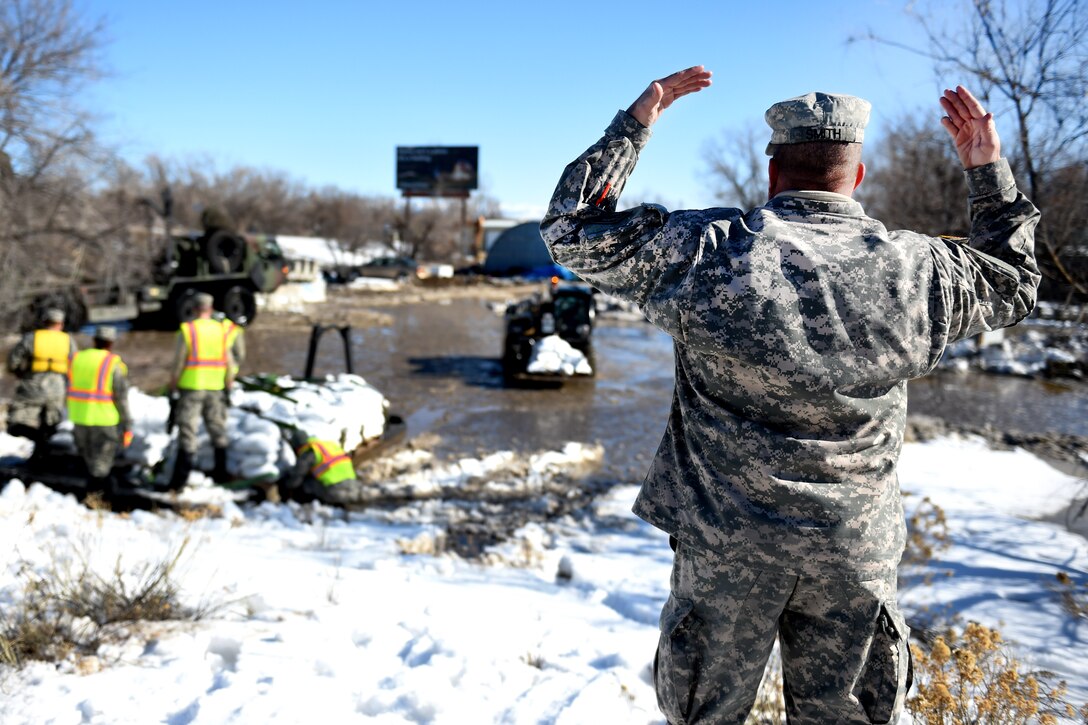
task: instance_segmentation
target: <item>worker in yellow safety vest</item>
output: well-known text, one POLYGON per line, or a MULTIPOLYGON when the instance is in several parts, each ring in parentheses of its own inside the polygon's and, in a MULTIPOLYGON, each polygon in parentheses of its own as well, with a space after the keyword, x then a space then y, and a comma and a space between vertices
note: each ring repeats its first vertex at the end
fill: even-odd
POLYGON ((177 491, 186 485, 197 449, 199 424, 203 419, 214 453, 213 479, 220 482, 228 480, 227 457, 228 436, 226 427, 229 395, 238 366, 232 351, 231 331, 213 317, 213 297, 199 292, 195 297, 197 315, 195 319, 182 323, 178 334, 170 388, 175 407, 173 418, 178 428, 178 451, 169 487, 177 491))
POLYGON ((231 371, 233 378, 236 378, 240 368, 244 363, 246 354, 245 341, 243 331, 243 327, 221 313, 218 313, 213 316, 220 320, 226 331, 227 337, 227 344, 234 358, 235 364, 231 371))
POLYGON ((42 327, 24 335, 10 352, 7 369, 19 378, 8 412, 7 429, 9 434, 28 438, 35 442, 34 453, 31 460, 36 462, 47 454, 45 444, 53 434, 63 417, 69 363, 77 348, 71 335, 64 331, 65 313, 56 307, 44 311, 42 327))
POLYGON ((129 445, 132 439, 131 422, 127 400, 128 391, 127 368, 119 356, 111 351, 117 336, 116 328, 100 325, 94 335, 94 348, 77 352, 71 362, 68 373, 67 409, 77 449, 85 463, 89 474, 87 491, 110 492, 110 472, 118 450, 129 445))
POLYGON ((296 454, 296 463, 279 484, 281 498, 305 501, 316 499, 329 504, 342 505, 364 502, 363 487, 357 479, 353 461, 338 442, 309 436, 302 431, 297 431, 291 436, 296 454))

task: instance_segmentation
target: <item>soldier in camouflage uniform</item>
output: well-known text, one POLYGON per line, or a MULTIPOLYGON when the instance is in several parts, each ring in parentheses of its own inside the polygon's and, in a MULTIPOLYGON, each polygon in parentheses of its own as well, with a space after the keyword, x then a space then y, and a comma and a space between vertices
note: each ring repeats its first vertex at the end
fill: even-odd
POLYGON ((35 442, 33 461, 46 454, 45 444, 55 431, 64 414, 68 366, 71 358, 77 351, 76 344, 70 335, 63 331, 65 316, 63 310, 51 308, 44 312, 44 324, 41 329, 25 334, 9 353, 8 370, 20 378, 8 411, 7 428, 10 434, 29 438, 35 442))
POLYGON ((89 479, 87 491, 110 491, 110 475, 118 449, 128 446, 132 439, 132 420, 127 403, 128 391, 127 367, 112 350, 117 334, 116 329, 109 326, 99 326, 94 333, 94 348, 77 352, 70 365, 68 393, 68 415, 73 424, 73 434, 77 449, 87 468, 89 479))
POLYGON ((329 504, 341 506, 366 502, 363 485, 355 476, 354 463, 338 442, 322 440, 308 435, 299 429, 292 434, 291 442, 296 452, 296 464, 281 480, 278 487, 281 498, 292 499, 305 502, 316 499, 329 504))
POLYGON ((754 701, 760 677, 777 635, 783 660, 787 714, 791 723, 882 723, 896 720, 909 687, 908 631, 896 604, 896 568, 906 537, 896 471, 906 416, 906 381, 932 370, 950 343, 983 331, 1015 324, 1033 309, 1039 277, 1033 250, 1038 210, 1017 190, 990 114, 962 87, 943 93, 943 121, 964 166, 970 195, 971 229, 966 243, 887 229, 850 197, 865 173, 859 156, 870 104, 850 96, 813 93, 776 104, 765 115, 771 128, 769 201, 751 211, 723 208, 671 212, 652 203, 617 212, 617 199, 651 133, 649 128, 674 100, 710 85, 710 73, 698 66, 653 82, 627 111, 618 113, 599 141, 565 169, 540 230, 556 261, 611 294, 631 300, 675 340, 675 389, 667 427, 633 511, 670 535, 676 552, 669 596, 662 613, 654 678, 660 706, 671 724, 743 723, 754 701))
POLYGON ((238 365, 232 350, 233 338, 223 324, 213 318, 213 297, 205 293, 195 295, 197 318, 190 322, 183 323, 178 335, 170 387, 176 409, 174 417, 178 428, 178 450, 169 488, 177 491, 186 485, 197 448, 197 436, 200 423, 202 419, 214 449, 213 479, 222 482, 230 479, 227 469, 227 425, 229 394, 238 365))

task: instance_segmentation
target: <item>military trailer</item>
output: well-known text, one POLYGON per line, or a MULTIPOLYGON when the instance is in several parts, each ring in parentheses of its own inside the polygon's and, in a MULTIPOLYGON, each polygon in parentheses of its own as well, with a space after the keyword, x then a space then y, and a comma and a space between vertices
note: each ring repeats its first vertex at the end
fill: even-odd
POLYGON ((23 329, 32 329, 39 324, 45 309, 56 306, 66 312, 66 329, 75 330, 87 324, 129 321, 136 327, 174 329, 182 322, 194 318, 196 310, 195 297, 200 292, 211 294, 215 300, 215 308, 240 325, 249 325, 256 316, 256 294, 272 292, 286 280, 289 264, 273 236, 235 233, 224 214, 212 208, 204 212, 202 232, 171 234, 169 221, 172 204, 168 192, 163 193, 163 210, 156 209, 164 219, 166 232, 160 253, 153 264, 147 279, 128 283, 75 285, 51 289, 33 295, 21 321, 23 329))
POLYGON ((560 282, 553 278, 548 296, 536 295, 508 306, 504 316, 505 332, 502 360, 503 378, 510 384, 529 382, 559 383, 569 379, 585 379, 595 375, 592 336, 595 313, 594 291, 586 285, 560 282), (556 336, 584 357, 588 368, 574 371, 558 369, 541 371, 530 371, 536 353, 544 340, 556 336))
POLYGON ((220 229, 210 234, 171 237, 166 250, 153 271, 151 283, 137 289, 136 302, 141 317, 156 318, 157 326, 171 328, 195 315, 195 296, 202 291, 215 297, 215 308, 240 325, 247 326, 256 316, 256 293, 272 292, 285 281, 288 268, 286 258, 273 237, 269 235, 243 235, 220 229))

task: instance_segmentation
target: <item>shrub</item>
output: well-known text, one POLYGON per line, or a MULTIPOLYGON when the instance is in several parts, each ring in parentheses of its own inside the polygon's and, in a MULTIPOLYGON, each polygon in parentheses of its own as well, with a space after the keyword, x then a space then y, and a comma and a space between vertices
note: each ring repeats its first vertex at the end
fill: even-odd
MULTIPOLYGON (((943 509, 926 496, 913 509, 907 519, 907 539, 901 565, 908 566, 926 564, 938 553, 947 549, 950 545, 950 539, 947 520, 943 509)), ((904 493, 904 498, 912 494, 904 493)))
POLYGON ((1020 663, 1010 656, 999 632, 976 623, 969 623, 960 634, 952 630, 936 638, 928 650, 912 644, 915 673, 914 696, 907 699, 907 709, 914 722, 929 725, 1009 725, 1025 723, 1057 723, 1059 717, 1072 718, 1078 713, 1065 701, 1066 687, 1064 682, 1052 682, 1052 674, 1044 672, 1024 672, 1020 663))
POLYGON ((745 725, 785 725, 786 721, 783 691, 783 677, 781 659, 779 650, 776 646, 770 657, 762 678, 756 700, 751 711, 745 721, 745 725))

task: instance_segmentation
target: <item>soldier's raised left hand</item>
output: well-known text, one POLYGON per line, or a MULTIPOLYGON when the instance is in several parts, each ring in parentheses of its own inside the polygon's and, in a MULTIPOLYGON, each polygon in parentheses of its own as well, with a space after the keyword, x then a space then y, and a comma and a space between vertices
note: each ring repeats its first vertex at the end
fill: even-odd
POLYGON ((956 90, 945 90, 939 102, 947 115, 940 121, 954 142, 958 155, 965 170, 995 162, 1000 158, 1000 140, 993 119, 992 113, 988 113, 977 99, 961 85, 957 85, 956 90))

